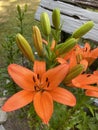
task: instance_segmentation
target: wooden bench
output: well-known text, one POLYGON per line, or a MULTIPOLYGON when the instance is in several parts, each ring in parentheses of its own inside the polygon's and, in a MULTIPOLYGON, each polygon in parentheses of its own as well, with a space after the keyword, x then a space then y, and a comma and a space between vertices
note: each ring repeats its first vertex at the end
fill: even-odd
POLYGON ((92 30, 90 30, 87 34, 83 36, 83 38, 92 40, 93 41, 97 43, 98 43, 98 12, 96 12, 86 8, 84 7, 87 7, 95 9, 95 8, 98 9, 98 0, 41 0, 41 1, 37 10, 35 14, 35 19, 39 21, 40 19, 40 14, 43 12, 47 12, 49 15, 51 23, 51 27, 52 25, 52 19, 51 21, 52 10, 55 8, 59 8, 61 13, 61 22, 63 22, 62 31, 69 34, 72 34, 72 32, 84 23, 91 20, 94 21, 95 26, 94 26, 92 30))

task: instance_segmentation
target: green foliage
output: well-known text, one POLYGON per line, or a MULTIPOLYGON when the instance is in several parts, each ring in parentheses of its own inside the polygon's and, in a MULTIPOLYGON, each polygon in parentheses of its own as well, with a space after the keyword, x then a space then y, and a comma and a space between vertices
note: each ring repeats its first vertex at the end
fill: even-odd
MULTIPOLYGON (((8 74, 7 70, 7 66, 12 63, 19 63, 25 66, 29 64, 27 62, 24 58, 19 51, 18 47, 17 46, 15 38, 16 34, 11 34, 7 36, 6 35, 5 42, 1 43, 2 48, 4 53, 3 54, 4 63, 3 67, 0 68, 0 76, 1 74, 0 79, 0 96, 9 96, 17 92, 19 89, 16 84, 12 81, 8 74)), ((18 28, 20 33, 23 33, 24 24, 24 20, 25 14, 27 11, 27 5, 24 6, 24 10, 23 11, 19 5, 17 5, 17 10, 18 14, 17 18, 18 18, 20 24, 19 24, 17 28, 18 28)))
POLYGON ((50 121, 50 124, 48 125, 41 124, 41 120, 36 116, 33 106, 32 107, 32 103, 28 112, 28 116, 30 128, 35 130, 97 130, 98 126, 98 115, 96 111, 94 111, 94 108, 96 108, 96 106, 92 105, 93 110, 95 114, 92 117, 92 113, 87 114, 89 113, 87 112, 90 112, 89 109, 84 109, 83 103, 78 109, 76 105, 76 108, 72 108, 56 103, 55 102, 54 108, 54 112, 52 117, 50 121), (97 119, 96 117, 97 115, 97 119))
POLYGON ((27 11, 27 4, 25 4, 23 11, 20 6, 21 5, 17 5, 17 14, 18 12, 17 19, 18 19, 20 24, 19 25, 19 31, 20 29, 19 33, 23 34, 24 30, 22 29, 24 28, 23 23, 25 15, 25 14, 27 11))
POLYGON ((4 65, 8 66, 7 65, 12 63, 15 62, 16 58, 17 60, 17 55, 19 52, 18 48, 15 42, 17 42, 15 40, 15 36, 14 35, 10 35, 6 37, 5 42, 6 43, 2 43, 2 46, 4 50, 4 52, 7 52, 5 53, 4 54, 6 58, 5 62, 7 63, 4 65))

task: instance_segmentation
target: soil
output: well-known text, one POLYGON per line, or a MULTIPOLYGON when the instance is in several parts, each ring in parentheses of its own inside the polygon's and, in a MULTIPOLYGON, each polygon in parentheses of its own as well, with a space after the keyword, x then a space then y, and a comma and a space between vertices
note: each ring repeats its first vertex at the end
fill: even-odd
POLYGON ((29 125, 28 127, 27 119, 25 118, 20 117, 19 114, 20 111, 16 111, 8 113, 8 117, 7 121, 3 124, 6 130, 30 130, 29 125))

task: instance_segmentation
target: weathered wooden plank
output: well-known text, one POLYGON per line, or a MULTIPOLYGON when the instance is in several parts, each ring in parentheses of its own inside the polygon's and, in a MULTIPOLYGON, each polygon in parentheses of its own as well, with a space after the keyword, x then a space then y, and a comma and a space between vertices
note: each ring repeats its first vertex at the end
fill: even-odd
MULTIPOLYGON (((95 25, 93 29, 84 36, 84 38, 93 40, 94 41, 98 41, 98 13, 86 10, 73 5, 70 5, 70 4, 58 1, 50 0, 46 1, 48 0, 42 0, 39 7, 38 7, 37 11, 35 15, 35 19, 38 20, 40 19, 40 14, 43 12, 47 12, 49 15, 51 21, 52 9, 53 11, 53 9, 58 7, 60 9, 61 13, 61 22, 63 22, 63 25, 62 30, 66 32, 71 34, 73 31, 87 21, 92 20, 94 21, 95 25)), ((52 21, 51 24, 52 26, 52 21)))
POLYGON ((61 13, 62 14, 70 16, 68 17, 72 17, 76 16, 75 19, 76 17, 81 20, 82 20, 82 19, 87 21, 88 20, 92 20, 96 22, 98 22, 98 13, 94 12, 84 9, 81 8, 70 4, 58 1, 50 0, 41 0, 40 6, 47 9, 48 10, 52 10, 57 7, 60 9, 61 13))
MULTIPOLYGON (((88 7, 89 8, 94 8, 98 9, 98 0, 58 0, 60 1, 69 3, 79 6, 86 8, 88 7)), ((56 1, 57 0, 55 0, 55 1, 56 1)))

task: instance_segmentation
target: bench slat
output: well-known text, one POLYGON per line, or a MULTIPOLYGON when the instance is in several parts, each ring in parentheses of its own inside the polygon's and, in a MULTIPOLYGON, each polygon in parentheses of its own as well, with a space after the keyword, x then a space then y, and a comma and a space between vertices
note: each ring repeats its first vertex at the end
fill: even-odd
MULTIPOLYGON (((59 8, 61 13, 61 22, 63 22, 63 25, 62 30, 65 32, 72 34, 72 32, 80 26, 87 21, 92 20, 94 21, 95 25, 93 29, 84 36, 84 38, 92 40, 97 42, 98 40, 98 13, 83 9, 79 7, 72 5, 70 5, 70 4, 58 1, 50 0, 41 0, 40 6, 38 8, 36 13, 35 14, 35 18, 36 20, 40 20, 40 14, 43 12, 47 12, 49 15, 51 21, 52 10, 55 8, 59 8)), ((51 24, 52 26, 52 21, 51 24)))
POLYGON ((85 8, 89 7, 87 8, 91 8, 96 9, 94 8, 98 9, 98 0, 60 0, 58 1, 62 1, 66 3, 66 2, 69 3, 82 7, 85 8))

